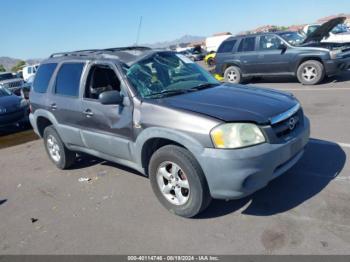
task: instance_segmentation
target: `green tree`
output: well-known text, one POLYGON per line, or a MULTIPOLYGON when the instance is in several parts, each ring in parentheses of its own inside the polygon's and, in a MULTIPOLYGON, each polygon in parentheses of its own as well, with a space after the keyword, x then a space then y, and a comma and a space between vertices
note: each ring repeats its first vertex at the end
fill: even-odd
POLYGON ((17 63, 17 64, 11 68, 12 73, 13 72, 16 72, 22 69, 24 65, 25 67, 26 63, 25 61, 20 61, 18 62, 17 63))
POLYGON ((0 72, 5 72, 6 71, 5 67, 1 64, 0 65, 0 72))

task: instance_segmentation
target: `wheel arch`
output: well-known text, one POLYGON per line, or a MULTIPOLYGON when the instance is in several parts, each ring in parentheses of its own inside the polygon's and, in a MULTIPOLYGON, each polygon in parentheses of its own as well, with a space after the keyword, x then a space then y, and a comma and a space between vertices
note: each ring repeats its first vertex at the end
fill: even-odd
POLYGON ((320 57, 316 56, 307 56, 305 57, 301 57, 296 65, 295 70, 295 74, 297 74, 297 72, 301 64, 307 61, 313 60, 316 61, 320 62, 324 67, 324 63, 323 61, 320 57))
POLYGON ((201 153, 205 149, 198 141, 191 137, 181 132, 173 130, 162 128, 158 128, 149 128, 143 131, 138 137, 135 143, 134 148, 137 157, 136 161, 144 170, 147 175, 149 161, 154 152, 163 146, 173 144, 187 149, 196 159, 196 155, 201 153))
POLYGON ((43 134, 46 127, 51 125, 56 126, 57 124, 57 122, 55 118, 52 113, 41 109, 37 109, 34 114, 37 131, 41 138, 42 136, 43 138, 43 134))

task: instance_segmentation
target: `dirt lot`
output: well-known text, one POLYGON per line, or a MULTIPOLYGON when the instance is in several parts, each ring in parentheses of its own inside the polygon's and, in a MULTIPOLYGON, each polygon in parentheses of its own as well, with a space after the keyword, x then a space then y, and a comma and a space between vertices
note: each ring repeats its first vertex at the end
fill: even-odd
POLYGON ((266 188, 245 199, 230 202, 214 201, 208 210, 196 219, 185 219, 174 216, 163 209, 153 195, 148 180, 137 173, 122 166, 92 158, 82 158, 70 171, 59 171, 51 163, 46 155, 41 141, 37 140, 6 148, 0 150, 0 220, 0 254, 202 254, 350 254, 350 211, 349 207, 350 165, 347 159, 350 155, 350 71, 337 80, 331 79, 321 85, 313 87, 302 86, 291 79, 263 79, 251 84, 284 90, 294 93, 300 100, 312 124, 312 138, 302 160, 288 173, 274 181, 266 188), (81 177, 91 178, 91 182, 78 182, 81 177))

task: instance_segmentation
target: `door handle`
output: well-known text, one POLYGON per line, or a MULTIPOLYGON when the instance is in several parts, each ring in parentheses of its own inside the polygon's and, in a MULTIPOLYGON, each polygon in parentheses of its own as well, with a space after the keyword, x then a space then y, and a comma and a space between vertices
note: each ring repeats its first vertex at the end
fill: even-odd
POLYGON ((50 106, 51 110, 55 111, 57 108, 57 107, 56 103, 52 103, 50 106))
POLYGON ((83 112, 86 116, 87 117, 92 117, 94 115, 92 111, 89 109, 88 109, 83 112))

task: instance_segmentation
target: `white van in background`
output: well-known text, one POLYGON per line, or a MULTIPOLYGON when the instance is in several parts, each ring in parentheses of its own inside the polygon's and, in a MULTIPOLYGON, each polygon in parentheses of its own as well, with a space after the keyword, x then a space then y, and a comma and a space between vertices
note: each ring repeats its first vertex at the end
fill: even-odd
POLYGON ((222 42, 226 40, 228 38, 232 36, 232 34, 228 33, 224 33, 226 34, 218 34, 213 36, 207 37, 205 41, 206 49, 207 53, 213 52, 217 52, 218 49, 222 42))
POLYGON ((23 67, 22 72, 23 77, 24 81, 28 81, 28 79, 32 76, 34 76, 39 66, 39 64, 34 64, 36 65, 31 65, 23 67))

